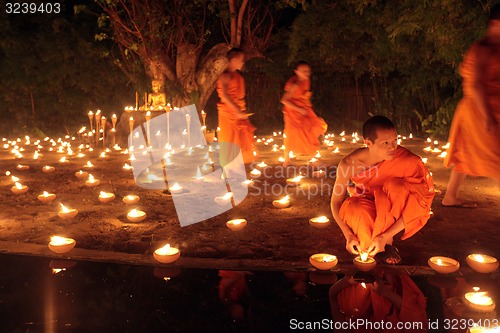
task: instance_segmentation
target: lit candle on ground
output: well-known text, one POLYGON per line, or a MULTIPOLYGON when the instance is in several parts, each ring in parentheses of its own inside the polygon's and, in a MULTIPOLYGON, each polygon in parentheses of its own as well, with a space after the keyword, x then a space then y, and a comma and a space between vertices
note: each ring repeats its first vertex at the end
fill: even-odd
POLYGON ((428 264, 432 269, 441 274, 447 274, 452 273, 456 271, 460 268, 460 266, 459 262, 451 258, 440 256, 435 256, 430 258, 429 257, 428 264))
POLYGON ((125 164, 123 167, 123 170, 127 170, 126 171, 134 169, 133 168, 133 167, 129 165, 126 163, 125 164))
POLYGON ((296 177, 287 179, 286 181, 288 185, 292 186, 296 186, 300 185, 300 180, 304 177, 302 176, 298 176, 296 177))
POLYGON ((176 182, 176 183, 172 184, 174 185, 170 187, 169 188, 170 193, 175 194, 181 193, 183 191, 183 187, 176 182))
POLYGON ((121 200, 126 204, 136 204, 140 199, 140 197, 136 195, 127 195, 121 200))
POLYGON ((77 171, 79 172, 75 172, 75 176, 80 179, 87 179, 89 175, 89 173, 81 170, 77 171))
POLYGON ((15 186, 12 187, 11 190, 14 194, 22 194, 26 193, 29 189, 28 186, 20 184, 19 182, 15 182, 15 186))
POLYGON ((49 202, 53 201, 56 197, 56 195, 51 193, 49 193, 46 191, 44 191, 43 194, 38 195, 38 200, 44 202, 49 202))
POLYGON ((492 298, 487 295, 487 292, 478 292, 479 288, 475 287, 473 292, 469 292, 464 295, 464 304, 471 310, 477 312, 492 312, 495 308, 495 304, 492 298))
POLYGON ((263 161, 259 163, 258 162, 257 167, 262 168, 264 168, 268 166, 264 161, 263 161))
POLYGON ((201 171, 199 167, 197 167, 197 172, 195 176, 194 178, 193 176, 193 180, 196 182, 204 182, 205 178, 202 176, 201 171))
POLYGON ((287 195, 281 199, 273 201, 273 206, 277 208, 286 208, 290 206, 290 199, 288 195, 287 195))
POLYGON ((74 239, 57 236, 52 236, 50 241, 48 245, 49 249, 56 253, 60 254, 69 252, 69 251, 75 247, 76 243, 74 239))
POLYGON ((92 169, 94 166, 89 160, 83 167, 88 169, 92 169))
POLYGON ((233 192, 228 192, 223 196, 215 197, 214 201, 219 205, 225 205, 231 202, 231 198, 233 197, 233 192))
POLYGON ((108 203, 114 200, 115 198, 115 194, 108 192, 100 191, 99 197, 98 198, 101 203, 108 203))
POLYGON ((100 181, 100 180, 94 178, 92 174, 89 174, 89 176, 85 183, 86 186, 89 187, 94 187, 99 185, 100 181))
POLYGON ((247 220, 245 219, 234 219, 227 221, 226 224, 228 228, 234 231, 238 231, 244 228, 247 224, 247 220))
POLYGON ((494 271, 499 268, 499 263, 497 259, 491 256, 482 254, 471 254, 466 257, 466 261, 469 266, 475 271, 481 273, 489 273, 494 271))
POLYGON ((316 228, 320 229, 325 228, 329 225, 330 225, 330 220, 325 216, 320 216, 318 217, 314 217, 309 220, 310 225, 316 228))
POLYGON ((369 271, 374 268, 375 268, 376 264, 377 264, 374 258, 368 257, 368 252, 360 252, 360 255, 358 256, 353 259, 353 263, 358 270, 363 271, 369 271))
POLYGON ((249 174, 250 174, 250 177, 255 178, 256 178, 260 177, 262 173, 261 172, 260 170, 254 168, 254 169, 251 170, 249 174))
POLYGON ((27 165, 23 165, 19 164, 16 167, 16 169, 22 171, 28 170, 31 168, 27 165))
POLYGON ((61 203, 61 211, 58 212, 58 216, 63 219, 71 219, 75 217, 78 213, 79 212, 75 209, 68 208, 61 203))
POLYGON ((46 173, 50 173, 54 171, 55 171, 55 167, 46 165, 46 167, 45 165, 42 169, 42 171, 46 173))
POLYGON ((180 257, 180 253, 179 249, 170 246, 170 244, 168 244, 163 247, 159 248, 154 251, 154 258, 159 262, 168 264, 174 262, 180 257))
POLYGON ((325 177, 326 173, 324 170, 316 170, 318 171, 313 171, 312 175, 313 175, 314 178, 320 178, 325 177))
POLYGON ((314 267, 320 270, 328 270, 336 266, 338 262, 338 260, 336 256, 328 254, 322 253, 318 253, 320 254, 314 254, 310 256, 309 261, 314 267))
POLYGON ((254 185, 254 181, 250 179, 246 179, 248 180, 243 181, 241 184, 246 187, 252 187, 254 185))
POLYGON ((127 215, 128 220, 132 222, 140 222, 144 220, 146 218, 147 214, 143 211, 140 210, 132 209, 127 215))

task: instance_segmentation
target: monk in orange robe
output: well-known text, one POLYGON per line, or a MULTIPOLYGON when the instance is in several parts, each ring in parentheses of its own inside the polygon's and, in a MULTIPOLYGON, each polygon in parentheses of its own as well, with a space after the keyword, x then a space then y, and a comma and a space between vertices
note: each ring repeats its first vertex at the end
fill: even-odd
POLYGON ((285 159, 284 166, 290 165, 290 151, 301 154, 308 155, 314 155, 320 148, 320 144, 318 137, 326 132, 327 128, 326 122, 314 113, 310 99, 311 95, 310 88, 311 67, 305 62, 299 62, 295 70, 295 75, 285 84, 285 93, 280 102, 284 104, 283 112, 284 114, 284 143, 285 147, 284 158, 285 159))
POLYGON ((426 299, 421 291, 409 276, 405 274, 381 272, 375 282, 362 284, 355 281, 352 276, 346 276, 331 287, 329 293, 332 316, 337 327, 346 329, 334 331, 353 332, 428 332, 428 319, 426 309, 426 299), (382 327, 375 326, 375 324, 381 325, 382 321, 386 324, 382 327), (404 324, 403 328, 398 328, 398 323, 404 324), (350 325, 350 323, 356 323, 359 325, 350 325), (371 328, 369 323, 374 324, 371 328))
POLYGON ((495 178, 500 186, 500 146, 498 142, 500 130, 500 3, 492 8, 485 38, 472 45, 468 51, 460 67, 460 73, 463 78, 463 98, 459 103, 455 112, 451 127, 448 141, 450 145, 444 164, 447 167, 453 166, 448 185, 447 191, 442 201, 443 206, 462 207, 468 208, 478 206, 474 203, 466 202, 458 197, 458 190, 466 175, 490 177, 495 178))
MULTIPOLYGON (((388 118, 381 116, 374 116, 365 122, 363 126, 363 135, 365 139, 366 148, 360 148, 350 153, 340 162, 337 170, 336 179, 331 200, 331 208, 333 216, 346 238, 346 249, 353 254, 367 252, 372 256, 390 249, 395 250, 392 246, 393 238, 400 231, 405 230, 402 240, 411 237, 425 225, 430 217, 431 204, 435 194, 431 175, 419 156, 402 147, 398 146, 397 139, 397 133, 393 124, 388 118), (351 197, 345 199, 347 191, 351 197)), ((401 259, 395 256, 387 258, 386 263, 396 263, 401 259)))

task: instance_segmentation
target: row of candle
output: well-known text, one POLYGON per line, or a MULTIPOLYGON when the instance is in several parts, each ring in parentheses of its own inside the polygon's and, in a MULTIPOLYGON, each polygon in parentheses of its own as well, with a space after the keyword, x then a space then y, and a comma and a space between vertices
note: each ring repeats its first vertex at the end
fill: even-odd
MULTIPOLYGON (((499 263, 497 259, 491 256, 483 254, 471 254, 466 257, 466 262, 470 268, 477 272, 482 273, 489 273, 494 271, 499 268, 499 263)), ((460 268, 460 263, 456 260, 451 258, 440 256, 434 256, 429 259, 428 263, 431 268, 437 272, 443 274, 447 274, 455 272, 460 268)))

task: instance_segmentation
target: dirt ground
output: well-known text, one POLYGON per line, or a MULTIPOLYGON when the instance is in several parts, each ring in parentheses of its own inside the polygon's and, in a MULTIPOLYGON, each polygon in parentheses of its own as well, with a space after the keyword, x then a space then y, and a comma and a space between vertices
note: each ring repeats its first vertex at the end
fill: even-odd
MULTIPOLYGON (((284 209, 273 208, 272 201, 279 197, 263 191, 274 184, 286 185, 285 179, 279 171, 281 164, 278 160, 283 151, 271 152, 273 144, 281 145, 282 139, 278 135, 268 146, 261 142, 257 145, 260 153, 258 162, 264 161, 272 168, 271 177, 257 181, 244 201, 230 211, 205 221, 184 227, 179 226, 171 195, 159 190, 139 189, 135 184, 132 172, 123 170, 122 166, 128 162, 128 155, 113 151, 103 158, 98 156, 104 148, 97 148, 93 151, 84 150, 85 157, 78 157, 78 139, 71 144, 75 155, 67 156, 68 162, 58 162, 66 154, 48 151, 49 143, 42 140, 39 159, 33 160, 35 145, 24 146, 24 139, 19 142, 19 147, 24 147, 23 158, 15 158, 11 146, 0 149, 0 241, 46 245, 53 234, 63 235, 77 240, 77 248, 150 255, 159 244, 169 243, 180 248, 183 258, 246 259, 258 259, 307 265, 307 259, 311 254, 325 252, 337 255, 340 262, 352 262, 352 256, 346 250, 343 236, 331 217, 329 202, 334 178, 310 178, 312 168, 303 157, 296 160, 297 170, 306 174, 298 191, 292 190, 292 206, 284 209), (75 172, 81 169, 89 160, 96 166, 90 172, 102 183, 92 189, 85 186, 85 181, 75 177, 75 172), (20 182, 30 188, 26 194, 16 195, 11 192, 12 179, 5 175, 7 171, 20 178, 20 182), (78 209, 79 213, 73 220, 63 220, 58 217, 59 203, 78 209), (326 229, 315 229, 308 224, 310 217, 325 215, 333 221, 326 229), (132 208, 139 208, 147 213, 147 219, 139 223, 127 222, 126 214, 132 208), (230 231, 224 223, 231 218, 244 218, 248 220, 246 228, 237 232, 230 231), (104 204, 98 201, 99 191, 113 192, 117 198, 110 203, 104 204), (136 206, 127 206, 121 200, 127 194, 138 194, 141 199, 136 206), (50 203, 42 203, 36 197, 44 191, 57 194, 56 200, 50 203), (55 166, 55 172, 46 173, 41 170, 44 165, 55 166), (15 170, 18 164, 30 165, 30 169, 25 171, 15 170)), ((396 242, 407 265, 425 265, 429 257, 435 255, 449 256, 464 262, 467 254, 478 252, 500 257, 498 242, 500 238, 500 191, 494 181, 484 178, 468 178, 462 190, 462 198, 476 201, 480 205, 477 209, 445 208, 440 205, 450 171, 444 168, 438 154, 424 151, 426 146, 441 147, 446 142, 429 143, 422 139, 405 139, 401 145, 428 159, 427 164, 433 175, 437 192, 433 206, 434 216, 422 230, 410 239, 396 242)), ((361 145, 350 143, 351 136, 346 136, 346 142, 342 142, 339 134, 335 132, 334 142, 341 152, 335 153, 323 144, 319 164, 332 172, 343 156, 361 145)))

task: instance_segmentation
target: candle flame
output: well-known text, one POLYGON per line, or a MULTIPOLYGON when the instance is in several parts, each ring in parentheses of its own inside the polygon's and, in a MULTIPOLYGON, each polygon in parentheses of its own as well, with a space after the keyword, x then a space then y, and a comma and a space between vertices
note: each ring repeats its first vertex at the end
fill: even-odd
POLYGON ((323 262, 331 262, 335 260, 336 258, 336 256, 330 255, 327 255, 323 256, 323 262))
POLYGON ((69 244, 71 243, 71 239, 65 238, 66 237, 56 236, 52 236, 50 241, 51 245, 59 246, 69 244))
POLYGON ((286 195, 286 196, 279 200, 278 201, 283 204, 287 203, 290 199, 289 196, 290 195, 286 195))
POLYGON ((484 263, 485 262, 485 258, 481 255, 479 254, 475 254, 473 257, 474 260, 478 262, 484 263))
POLYGON ((46 191, 44 191, 43 194, 44 197, 48 197, 48 192, 46 191))
POLYGON ((91 174, 89 174, 88 180, 90 183, 94 183, 95 181, 94 176, 91 174))
POLYGON ((236 219, 229 221, 229 222, 234 225, 238 225, 244 222, 246 220, 242 219, 236 219))
POLYGON ((172 255, 177 253, 179 251, 175 248, 173 248, 169 245, 171 244, 166 244, 166 245, 162 247, 157 249, 155 252, 159 255, 172 255))
POLYGON ((175 183, 174 183, 172 187, 169 188, 172 190, 178 190, 182 189, 182 185, 181 187, 177 182, 175 183))
POLYGON ((321 216, 316 218, 316 222, 325 223, 325 222, 329 222, 329 219, 325 216, 321 216))
POLYGON ((70 211, 68 208, 61 203, 60 204, 62 211, 62 212, 67 213, 71 212, 70 211))
POLYGON ((488 306, 493 304, 493 301, 491 297, 487 296, 487 292, 468 292, 470 293, 466 293, 465 298, 472 303, 475 304, 481 305, 488 306))
POLYGON ((360 254, 360 258, 362 262, 366 262, 368 258, 368 252, 363 252, 361 253, 360 254))
POLYGON ((21 190, 23 188, 23 184, 22 186, 19 182, 16 182, 15 185, 17 189, 21 190))

